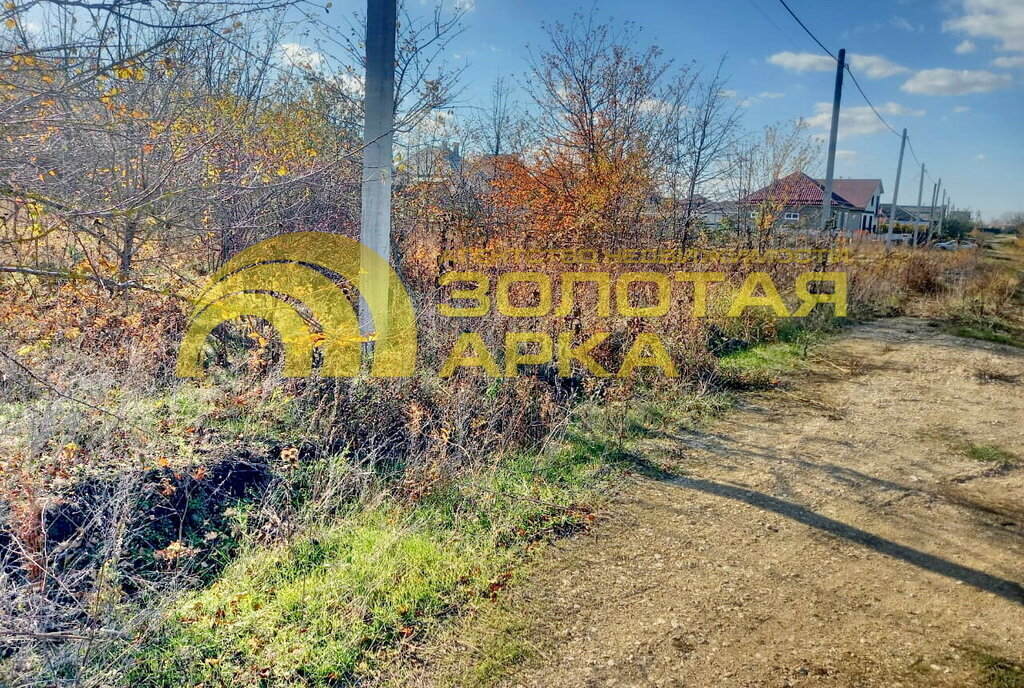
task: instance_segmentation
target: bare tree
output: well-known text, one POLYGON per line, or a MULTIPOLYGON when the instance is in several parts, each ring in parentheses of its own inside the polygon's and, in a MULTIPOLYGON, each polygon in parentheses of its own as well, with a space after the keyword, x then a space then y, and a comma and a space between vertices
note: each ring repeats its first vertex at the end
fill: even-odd
MULTIPOLYGON (((361 145, 361 85, 343 76, 355 74, 362 57, 349 64, 311 52, 303 64, 285 58, 282 40, 301 21, 306 31, 335 36, 304 0, 253 2, 81 2, 40 0, 28 3, 38 24, 28 31, 24 5, 6 9, 6 30, 0 29, 0 125, 10 141, 0 152, 0 191, 9 200, 0 245, 5 273, 64 275, 105 285, 139 285, 135 269, 140 259, 161 260, 198 237, 215 263, 255 240, 287 228, 345 228, 354 225, 357 174, 352 167, 361 145), (28 251, 60 235, 60 246, 74 245, 74 261, 56 251, 28 251), (285 9, 295 10, 295 21, 286 21, 285 9), (148 250, 156 241, 164 243, 163 250, 148 250)), ((458 13, 444 20, 437 9, 430 19, 403 14, 398 81, 406 125, 414 124, 452 95, 454 86, 439 59, 451 38, 458 34, 458 13)))
MULTIPOLYGON (((450 10, 438 3, 428 15, 410 12, 408 2, 400 0, 398 8, 398 32, 396 44, 395 83, 395 128, 398 133, 409 131, 428 115, 449 105, 458 95, 458 82, 464 68, 450 66, 446 56, 451 43, 461 35, 464 29, 462 22, 467 10, 460 4, 450 10)), ((313 41, 318 51, 317 58, 324 62, 316 68, 308 70, 310 79, 316 79, 324 89, 332 89, 336 97, 350 101, 361 120, 362 94, 362 76, 365 70, 365 15, 356 11, 341 30, 318 24, 319 33, 313 41)))
POLYGON ((714 183, 729 173, 727 155, 739 127, 741 108, 726 89, 727 80, 723 75, 724 57, 711 78, 698 80, 695 86, 695 97, 691 99, 690 105, 677 123, 675 130, 674 172, 680 176, 686 185, 686 192, 682 203, 684 210, 682 240, 684 244, 692 227, 698 204, 696 195, 705 185, 714 183))
POLYGON ((470 118, 473 137, 487 154, 496 156, 509 153, 523 153, 527 145, 528 122, 522 106, 515 98, 515 86, 508 77, 498 76, 492 84, 490 99, 484 106, 477 108, 470 118))
POLYGON ((777 182, 792 172, 805 171, 813 175, 812 166, 820 162, 820 145, 807 135, 807 125, 801 120, 789 123, 766 126, 761 134, 737 139, 729 150, 727 163, 730 173, 719 186, 726 197, 735 202, 735 209, 731 217, 727 218, 727 225, 741 232, 748 247, 764 248, 771 242, 779 215, 778 210, 786 205, 785 191, 774 195, 771 208, 753 206, 745 200, 752 194, 777 182))
POLYGON ((677 77, 670 76, 671 63, 662 59, 662 50, 655 45, 639 52, 634 46, 638 43, 637 29, 629 21, 615 25, 599 23, 595 12, 588 15, 576 15, 570 25, 556 24, 548 28, 550 47, 532 60, 530 94, 541 109, 541 127, 554 143, 563 148, 578 151, 585 164, 595 162, 604 156, 623 156, 646 147, 650 155, 666 146, 669 126, 681 112, 691 85, 688 69, 682 69, 677 77))

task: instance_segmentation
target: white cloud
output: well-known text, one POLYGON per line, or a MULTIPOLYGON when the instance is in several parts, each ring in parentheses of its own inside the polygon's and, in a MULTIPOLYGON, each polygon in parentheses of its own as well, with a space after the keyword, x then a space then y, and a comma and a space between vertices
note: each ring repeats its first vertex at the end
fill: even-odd
POLYGON ((784 97, 784 93, 778 92, 770 92, 766 91, 762 92, 758 95, 758 98, 767 99, 776 99, 784 97))
POLYGON ((993 65, 1000 68, 1007 68, 1024 67, 1024 56, 1009 57, 1007 56, 1002 56, 994 59, 992 62, 993 65))
POLYGON ((893 16, 890 21, 891 24, 896 27, 909 32, 918 32, 923 31, 923 26, 911 24, 908 20, 900 16, 893 16))
POLYGON ((843 162, 851 162, 857 160, 859 156, 858 152, 853 150, 837 149, 836 152, 836 159, 843 162))
POLYGON ((987 156, 982 153, 980 153, 974 156, 974 160, 980 161, 985 160, 987 156))
POLYGON ((475 10, 475 0, 456 0, 455 5, 455 9, 467 12, 471 12, 475 10))
POLYGON ((971 53, 975 51, 977 46, 974 42, 968 39, 965 39, 955 47, 955 52, 959 54, 966 54, 971 53))
POLYGON ((1010 85, 1013 80, 1008 74, 997 74, 983 70, 958 70, 939 68, 918 71, 901 86, 902 90, 909 93, 929 95, 959 95, 990 92, 1010 85))
MULTIPOLYGON (((797 53, 786 51, 770 55, 767 62, 799 73, 812 71, 819 72, 834 71, 836 64, 835 60, 827 56, 813 53, 797 53)), ((851 68, 856 72, 873 79, 884 78, 911 71, 906 68, 878 55, 867 55, 851 54, 847 57, 851 68)))
POLYGON ((735 90, 730 89, 720 90, 719 94, 724 98, 735 98, 739 93, 735 90))
POLYGON ((418 122, 408 136, 409 141, 419 144, 432 144, 454 138, 457 134, 457 122, 454 114, 448 111, 435 110, 418 122))
MULTIPOLYGON (((881 132, 886 130, 886 126, 882 123, 869 106, 844 107, 840 110, 839 133, 839 138, 842 139, 881 132)), ((820 102, 815 105, 815 114, 809 117, 804 121, 813 129, 818 129, 828 132, 831 122, 831 103, 820 102)), ((893 102, 888 102, 878 108, 879 112, 884 115, 903 116, 922 116, 926 114, 924 110, 915 110, 893 102)))
POLYGON ((797 72, 818 71, 830 71, 836 69, 836 61, 827 56, 810 53, 797 53, 785 51, 771 55, 768 59, 769 63, 797 72))
POLYGON ((344 92, 353 97, 362 97, 364 90, 363 79, 359 76, 354 71, 347 71, 334 78, 333 82, 339 86, 344 92))
POLYGON ((908 68, 896 64, 883 57, 875 55, 862 55, 854 54, 850 56, 850 66, 855 72, 862 73, 869 78, 875 79, 893 76, 897 74, 909 72, 908 68))
MULTIPOLYGON (((654 98, 649 98, 639 102, 639 107, 642 112, 654 114, 665 115, 670 114, 675 106, 663 100, 654 98)), ((676 112, 681 112, 685 110, 685 106, 680 106, 676 108, 676 112)))
POLYGON ((959 114, 969 112, 971 108, 967 106, 957 106, 953 108, 953 112, 959 114))
POLYGON ((316 68, 323 64, 324 58, 322 54, 308 47, 295 43, 282 43, 279 47, 279 54, 282 60, 292 65, 301 67, 316 68))
POLYGON ((1024 0, 960 0, 962 15, 943 24, 944 30, 958 31, 977 38, 989 38, 1001 41, 1003 50, 1016 51, 1024 51, 1024 0))

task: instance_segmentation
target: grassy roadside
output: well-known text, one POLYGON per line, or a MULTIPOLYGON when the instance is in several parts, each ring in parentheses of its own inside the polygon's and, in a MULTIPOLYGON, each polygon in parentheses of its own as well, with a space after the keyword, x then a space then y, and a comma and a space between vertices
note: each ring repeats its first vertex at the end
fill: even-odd
POLYGON ((993 309, 981 299, 967 299, 944 314, 947 321, 947 332, 956 336, 1024 348, 1024 323, 1020 316, 1020 307, 1024 307, 1024 286, 1018 277, 1024 273, 1024 240, 1009 235, 987 236, 982 242, 984 256, 989 262, 988 278, 993 286, 998 282, 1000 274, 1009 275, 1017 274, 1017 278, 1010 278, 1002 289, 1003 303, 1013 306, 1008 310, 993 309))
MULTIPOLYGON (((302 435, 293 435, 301 415, 292 396, 251 399, 240 390, 194 391, 157 405, 141 418, 183 437, 178 459, 187 459, 200 440, 208 450, 237 440, 274 441, 295 455, 280 475, 295 485, 290 495, 306 502, 286 530, 262 533, 257 503, 231 508, 240 530, 229 563, 213 584, 171 601, 140 631, 89 667, 89 685, 189 686, 272 686, 408 685, 395 677, 394 667, 412 664, 419 647, 455 629, 466 630, 452 619, 473 617, 470 630, 453 641, 473 647, 442 673, 455 686, 487 686, 534 651, 522 618, 500 604, 508 587, 550 539, 586 528, 603 504, 632 473, 671 470, 671 465, 651 465, 636 458, 651 455, 642 443, 684 423, 695 427, 729 406, 743 392, 771 389, 843 323, 818 318, 767 323, 765 328, 725 333, 715 362, 686 385, 618 390, 600 405, 583 403, 572 411, 568 425, 533 453, 489 452, 454 474, 428 459, 389 483, 344 455, 298 461, 302 435), (344 500, 322 483, 366 486, 357 499, 349 489, 344 500), (774 341, 748 346, 763 335, 774 341)), ((507 412, 483 406, 479 418, 460 415, 443 429, 467 427, 507 412)), ((201 549, 205 543, 184 540, 179 532, 176 543, 201 549)), ((192 533, 202 541, 205 522, 192 533)), ((168 546, 158 551, 166 558, 174 554, 168 546)), ((385 408, 392 400, 385 396, 377 408, 385 408)), ((506 407, 522 405, 517 396, 506 407)))
MULTIPOLYGON (((537 655, 551 639, 534 637, 529 620, 513 596, 469 600, 459 619, 438 629, 440 635, 419 648, 430 658, 430 684, 439 688, 489 688, 510 675, 511 671, 537 655)), ((758 344, 727 353, 718 359, 723 391, 681 399, 670 405, 650 401, 629 411, 629 434, 619 446, 630 467, 640 466, 636 459, 630 459, 633 448, 664 430, 677 428, 681 425, 698 426, 708 423, 735 404, 743 393, 771 388, 780 383, 779 377, 804 367, 809 349, 827 340, 828 334, 820 331, 780 333, 781 341, 758 344)), ((385 674, 381 684, 391 688, 417 684, 417 666, 397 665, 385 674)), ((670 463, 647 467, 669 476, 674 468, 670 463)), ((528 562, 519 568, 519 573, 526 573, 528 562)), ((621 480, 625 473, 617 473, 614 480, 621 480)), ((650 457, 658 454, 645 452, 650 457)))
MULTIPOLYGON (((670 396, 650 390, 629 401, 579 406, 557 444, 537 453, 513 455, 491 466, 450 480, 438 475, 411 499, 381 496, 327 516, 322 504, 309 505, 299 538, 273 546, 246 545, 213 585, 182 597, 145 633, 139 649, 130 650, 132 668, 124 674, 116 670, 121 658, 108 658, 110 672, 124 684, 149 688, 189 685, 278 686, 334 686, 369 681, 395 684, 395 666, 402 666, 408 650, 452 627, 451 617, 483 608, 492 610, 483 626, 492 626, 474 665, 451 670, 453 685, 482 686, 529 654, 528 640, 516 631, 522 621, 493 603, 509 583, 527 570, 531 558, 551 539, 587 528, 600 508, 631 473, 663 473, 671 467, 644 463, 633 447, 659 431, 684 421, 699 426, 733 404, 738 390, 762 389, 776 385, 778 376, 800 365, 809 347, 825 339, 825 333, 783 332, 778 342, 758 344, 725 354, 719 359, 720 391, 670 396)), ((331 471, 346 471, 345 457, 333 457, 314 467, 317 481, 331 481, 331 471)))
POLYGON ((671 405, 655 401, 599 409, 583 405, 559 445, 541 453, 511 456, 493 467, 449 481, 439 479, 413 501, 386 497, 352 506, 336 516, 322 518, 312 509, 300 538, 274 547, 248 546, 210 587, 181 598, 151 630, 121 682, 137 686, 222 685, 330 686, 374 679, 407 646, 435 633, 445 620, 463 608, 496 598, 545 540, 587 528, 600 506, 629 473, 657 471, 659 467, 636 463, 629 446, 656 427, 684 413, 692 417, 714 413, 729 403, 724 393, 714 403, 693 397, 671 405))

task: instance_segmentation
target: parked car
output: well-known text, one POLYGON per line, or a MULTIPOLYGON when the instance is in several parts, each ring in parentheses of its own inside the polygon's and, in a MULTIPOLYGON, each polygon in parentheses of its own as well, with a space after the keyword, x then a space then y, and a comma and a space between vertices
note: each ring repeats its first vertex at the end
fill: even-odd
POLYGON ((977 248, 977 244, 973 242, 967 241, 961 243, 955 240, 948 241, 942 242, 935 244, 935 248, 939 250, 960 250, 977 248))

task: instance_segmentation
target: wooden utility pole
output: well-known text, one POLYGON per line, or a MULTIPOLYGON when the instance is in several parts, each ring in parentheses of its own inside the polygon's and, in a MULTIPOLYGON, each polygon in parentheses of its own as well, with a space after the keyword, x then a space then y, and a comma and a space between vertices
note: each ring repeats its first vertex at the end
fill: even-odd
POLYGON ((833 182, 839 118, 845 62, 846 49, 840 49, 838 54, 830 132, 825 182, 824 188, 820 226, 821 231, 825 232, 832 215, 832 208, 831 204, 833 192, 833 182))
MULTIPOLYGON (((922 162, 919 183, 919 190, 915 215, 915 217, 919 218, 923 196, 923 186, 925 174, 925 164, 922 162)), ((914 224, 912 243, 912 246, 917 247, 918 227, 918 223, 916 220, 914 224)))
POLYGON ((894 230, 898 209, 897 205, 903 158, 907 137, 907 130, 905 127, 902 133, 901 144, 895 181, 887 234, 886 237, 886 248, 890 247, 893 240, 894 230))
POLYGON ((938 192, 941 185, 941 177, 933 186, 933 193, 931 203, 931 208, 929 214, 929 222, 926 240, 926 245, 931 243, 934 225, 934 219, 935 207, 938 201, 938 192))
MULTIPOLYGON (((364 90, 364 144, 360 238, 363 252, 373 251, 390 264, 392 167, 395 95, 394 90, 394 74, 397 10, 397 0, 367 0, 366 31, 366 66, 364 90)), ((365 339, 385 329, 386 312, 377 314, 377 323, 367 305, 369 293, 374 294, 374 303, 388 303, 389 275, 361 271, 359 290, 362 296, 359 313, 360 331, 365 339)))

